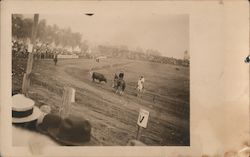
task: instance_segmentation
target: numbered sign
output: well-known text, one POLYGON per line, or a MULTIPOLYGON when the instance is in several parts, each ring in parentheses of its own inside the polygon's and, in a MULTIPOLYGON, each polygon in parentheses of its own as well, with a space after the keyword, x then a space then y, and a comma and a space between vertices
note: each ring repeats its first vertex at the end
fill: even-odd
POLYGON ((138 125, 144 128, 148 127, 147 126, 149 115, 149 111, 143 110, 145 109, 140 109, 140 110, 137 123, 138 125))

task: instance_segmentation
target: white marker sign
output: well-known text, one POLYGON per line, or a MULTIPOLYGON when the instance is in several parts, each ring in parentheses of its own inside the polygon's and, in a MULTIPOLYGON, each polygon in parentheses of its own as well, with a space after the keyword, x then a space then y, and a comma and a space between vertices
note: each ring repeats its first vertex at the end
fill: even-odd
POLYGON ((139 126, 146 128, 147 126, 149 115, 149 111, 143 110, 145 109, 140 109, 140 110, 137 123, 139 126))
POLYGON ((32 44, 28 44, 28 52, 31 53, 33 48, 33 45, 32 44))

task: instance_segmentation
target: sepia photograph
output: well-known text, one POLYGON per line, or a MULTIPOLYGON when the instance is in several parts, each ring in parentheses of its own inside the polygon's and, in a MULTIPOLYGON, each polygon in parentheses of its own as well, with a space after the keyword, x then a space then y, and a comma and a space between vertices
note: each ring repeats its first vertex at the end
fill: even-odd
POLYGON ((90 12, 85 12, 78 14, 45 14, 41 13, 31 14, 12 14, 11 20, 12 30, 12 140, 13 146, 25 146, 34 144, 38 139, 47 145, 66 146, 190 146, 190 68, 189 33, 189 14, 156 14, 152 13, 142 14, 133 14, 129 12, 116 13, 108 12, 101 14, 90 12), (37 139, 30 143, 30 137, 37 139))
POLYGON ((98 157, 242 157, 249 157, 250 153, 249 129, 250 124, 249 109, 249 65, 250 61, 249 48, 249 0, 212 0, 202 1, 198 0, 130 1, 71 1, 45 0, 41 1, 27 0, 23 1, 9 0, 0 1, 1 14, 0 41, 1 46, 0 61, 0 156, 25 157, 40 156, 55 157, 79 156, 98 157))

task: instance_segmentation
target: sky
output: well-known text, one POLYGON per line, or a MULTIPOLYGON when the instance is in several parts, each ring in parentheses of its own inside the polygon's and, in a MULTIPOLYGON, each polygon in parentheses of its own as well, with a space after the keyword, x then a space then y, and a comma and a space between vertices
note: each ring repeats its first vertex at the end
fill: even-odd
MULTIPOLYGON (((48 25, 52 25, 55 24, 59 26, 59 28, 66 28, 70 27, 73 32, 78 32, 82 34, 82 40, 87 40, 91 43, 100 44, 121 45, 125 45, 132 49, 136 49, 138 46, 144 50, 149 49, 155 49, 161 52, 163 56, 179 58, 183 58, 185 50, 189 50, 189 18, 187 14, 161 14, 146 12, 131 13, 129 12, 108 12, 103 13, 96 13, 92 16, 88 16, 83 13, 79 14, 39 14, 39 20, 45 19, 48 25)), ((33 15, 24 15, 24 17, 33 17, 33 15)))

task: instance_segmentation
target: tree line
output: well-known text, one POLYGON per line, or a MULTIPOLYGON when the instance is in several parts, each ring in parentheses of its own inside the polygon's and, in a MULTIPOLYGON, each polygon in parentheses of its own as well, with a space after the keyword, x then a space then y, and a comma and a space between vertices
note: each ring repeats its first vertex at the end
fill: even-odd
MULTIPOLYGON (((56 24, 52 25, 47 25, 45 19, 43 19, 39 21, 37 31, 37 38, 40 42, 45 43, 51 44, 53 43, 56 47, 59 46, 63 48, 68 47, 76 48, 78 45, 81 50, 82 53, 86 52, 89 48, 89 44, 87 40, 82 41, 82 36, 80 33, 76 32, 72 32, 70 28, 63 29, 58 27, 56 24)), ((12 36, 16 37, 18 39, 24 39, 31 38, 32 32, 33 23, 33 19, 29 18, 25 18, 20 14, 13 14, 12 17, 12 36)), ((161 54, 158 50, 150 49, 145 50, 145 51, 141 48, 139 47, 134 50, 129 49, 126 45, 113 46, 109 45, 98 45, 98 51, 104 55, 108 53, 109 55, 111 54, 115 56, 127 55, 133 53, 137 53, 141 54, 141 53, 157 55, 160 56, 161 54)))
MULTIPOLYGON (((137 48, 133 50, 128 48, 128 46, 124 45, 101 45, 89 46, 89 42, 86 40, 82 41, 82 35, 77 32, 72 32, 70 28, 63 29, 58 27, 56 24, 52 25, 47 25, 46 21, 47 20, 43 19, 39 21, 37 31, 37 38, 40 42, 48 44, 52 44, 53 43, 56 47, 59 46, 62 48, 70 47, 73 49, 79 47, 81 51, 79 55, 83 57, 92 58, 101 55, 108 56, 114 58, 125 58, 135 60, 146 60, 156 62, 174 64, 189 65, 189 59, 185 57, 182 59, 178 59, 162 56, 161 52, 157 50, 153 49, 147 49, 143 50, 141 47, 137 47, 137 48)), ((32 32, 33 23, 33 19, 29 18, 25 18, 20 14, 12 14, 12 36, 18 39, 24 39, 31 38, 32 32)), ((186 50, 183 54, 189 54, 186 50)))
MULTIPOLYGON (((52 25, 47 25, 46 21, 47 20, 43 19, 39 21, 37 31, 37 38, 40 42, 45 43, 52 44, 52 43, 56 46, 61 46, 62 48, 69 47, 76 48, 78 45, 81 49, 85 50, 88 48, 87 41, 81 41, 82 39, 82 35, 78 32, 72 32, 70 28, 66 28, 64 29, 60 28, 55 24, 51 26, 52 25)), ((31 38, 33 23, 33 19, 29 18, 24 18, 22 15, 18 14, 13 14, 12 17, 12 36, 18 39, 24 39, 31 38)))

